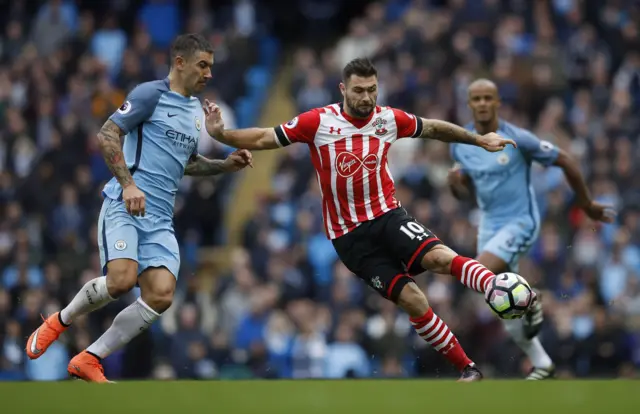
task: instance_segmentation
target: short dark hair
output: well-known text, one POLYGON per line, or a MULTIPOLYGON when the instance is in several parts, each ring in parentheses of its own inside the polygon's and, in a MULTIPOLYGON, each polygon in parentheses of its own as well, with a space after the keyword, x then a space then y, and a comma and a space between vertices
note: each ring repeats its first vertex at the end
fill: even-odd
POLYGON ((356 58, 347 63, 342 72, 343 82, 345 82, 353 75, 361 77, 366 77, 377 76, 377 70, 371 60, 367 58, 356 58))
POLYGON ((213 49, 210 43, 206 39, 205 37, 200 34, 194 33, 190 33, 186 34, 183 34, 177 37, 172 43, 170 52, 171 56, 171 61, 173 62, 177 56, 182 56, 186 59, 189 59, 198 52, 205 51, 203 52, 213 53, 213 49))

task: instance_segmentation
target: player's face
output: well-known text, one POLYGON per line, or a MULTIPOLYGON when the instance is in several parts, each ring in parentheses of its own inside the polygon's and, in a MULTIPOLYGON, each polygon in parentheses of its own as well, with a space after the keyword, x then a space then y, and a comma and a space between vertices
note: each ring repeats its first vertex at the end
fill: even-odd
POLYGON ((468 105, 472 111, 473 117, 476 122, 489 122, 496 118, 498 109, 500 105, 500 100, 496 90, 494 88, 487 86, 477 86, 469 90, 468 105))
POLYGON ((360 77, 353 74, 346 82, 339 85, 344 98, 344 104, 354 116, 365 118, 369 116, 376 106, 378 93, 378 81, 376 76, 366 77, 360 77))
POLYGON ((195 95, 205 89, 207 83, 212 77, 211 69, 214 62, 214 58, 213 53, 201 51, 195 53, 192 58, 185 62, 183 76, 185 84, 195 95))

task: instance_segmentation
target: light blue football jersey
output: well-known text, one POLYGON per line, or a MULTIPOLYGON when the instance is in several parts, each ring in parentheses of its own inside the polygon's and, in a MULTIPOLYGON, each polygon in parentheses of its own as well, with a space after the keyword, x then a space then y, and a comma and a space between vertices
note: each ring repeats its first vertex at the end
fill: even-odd
MULTIPOLYGON (((130 92, 122 106, 109 118, 126 133, 123 148, 125 159, 137 186, 144 192, 146 199, 146 213, 157 216, 172 217, 178 186, 190 157, 196 154, 202 128, 204 128, 204 112, 198 97, 186 97, 169 89, 169 78, 140 84, 130 92)), ((116 179, 112 178, 103 189, 103 196, 116 200, 122 200, 122 188, 116 179)))
MULTIPOLYGON (((451 155, 454 160, 461 164, 463 170, 471 179, 475 188, 477 203, 481 211, 480 229, 480 239, 495 233, 505 225, 516 222, 533 236, 540 230, 540 217, 532 184, 531 169, 534 160, 548 167, 555 162, 560 150, 552 143, 539 139, 531 132, 504 121, 500 120, 497 133, 503 137, 514 140, 519 148, 508 146, 503 151, 492 153, 476 146, 455 143, 450 146, 451 155)), ((472 122, 464 127, 471 131, 476 132, 472 122)))

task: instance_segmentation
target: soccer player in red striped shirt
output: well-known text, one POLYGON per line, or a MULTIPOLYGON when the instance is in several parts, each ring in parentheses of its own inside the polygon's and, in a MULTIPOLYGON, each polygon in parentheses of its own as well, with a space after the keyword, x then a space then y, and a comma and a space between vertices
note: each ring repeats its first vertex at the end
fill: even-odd
POLYGON ((473 280, 472 284, 487 285, 495 275, 482 265, 464 266, 473 259, 457 255, 404 209, 395 197, 394 182, 387 164, 388 149, 397 139, 406 138, 436 139, 447 142, 459 142, 478 146, 494 153, 516 143, 493 133, 478 135, 445 121, 422 118, 395 108, 377 106, 378 82, 376 69, 368 59, 359 58, 348 63, 343 70, 343 81, 340 86, 344 102, 308 111, 275 128, 253 128, 225 131, 217 105, 207 102, 207 132, 222 143, 238 148, 253 150, 277 149, 296 143, 308 144, 322 195, 324 223, 327 236, 332 241, 338 255, 348 268, 385 298, 394 302, 408 314, 417 333, 461 372, 461 381, 476 381, 482 379, 482 375, 448 327, 432 310, 425 295, 413 282, 412 277, 427 270, 442 274, 451 274, 459 279, 473 280))

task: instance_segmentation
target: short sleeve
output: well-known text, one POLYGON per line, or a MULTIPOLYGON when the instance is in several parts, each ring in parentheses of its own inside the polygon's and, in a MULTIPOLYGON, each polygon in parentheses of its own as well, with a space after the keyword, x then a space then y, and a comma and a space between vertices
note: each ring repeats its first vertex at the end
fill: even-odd
POLYGON ((454 167, 457 167, 464 174, 468 174, 468 173, 460 157, 459 158, 457 153, 458 145, 454 143, 449 145, 450 157, 453 162, 454 162, 454 167))
POLYGON ((449 145, 449 151, 451 160, 455 162, 459 162, 459 161, 456 155, 456 145, 452 143, 452 144, 449 145))
POLYGON ((301 114, 295 117, 287 123, 279 125, 275 127, 276 139, 277 144, 281 147, 285 147, 293 143, 306 143, 308 144, 313 142, 320 123, 320 111, 316 109, 301 114))
POLYGON ((391 108, 394 114, 397 130, 397 139, 409 137, 414 138, 421 136, 423 126, 421 118, 415 115, 395 108, 391 108))
POLYGON ((545 140, 541 140, 533 134, 527 131, 521 131, 514 139, 519 148, 527 158, 534 160, 545 166, 550 166, 557 160, 559 153, 559 148, 551 142, 545 140))
POLYGON ((127 133, 134 129, 139 125, 151 117, 161 96, 164 91, 153 83, 143 83, 134 88, 128 95, 121 107, 108 118, 115 123, 123 132, 127 133))

